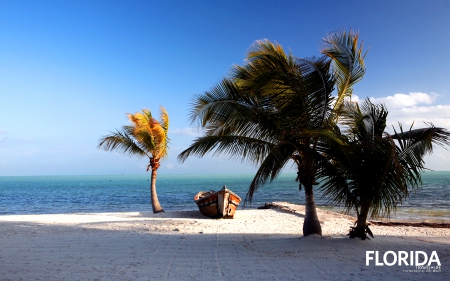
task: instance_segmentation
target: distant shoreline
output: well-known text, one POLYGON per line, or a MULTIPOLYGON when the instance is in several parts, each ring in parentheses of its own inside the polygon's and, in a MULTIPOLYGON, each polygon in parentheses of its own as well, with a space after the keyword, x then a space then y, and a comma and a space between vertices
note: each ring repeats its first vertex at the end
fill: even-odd
MULTIPOLYGON (((151 210, 149 194, 149 173, 140 175, 82 176, 0 177, 0 214, 60 214, 147 211, 151 210)), ((253 175, 248 173, 242 174, 233 174, 171 175, 163 174, 158 177, 157 189, 161 205, 167 211, 177 211, 196 210, 196 206, 193 200, 194 195, 200 191, 217 190, 224 185, 244 199, 253 175)), ((398 207, 389 220, 376 218, 374 220, 383 222, 430 223, 450 223, 450 172, 426 172, 423 177, 424 186, 414 193, 398 207)), ((282 174, 271 184, 261 187, 254 195, 252 204, 246 207, 250 209, 254 209, 268 202, 288 202, 301 205, 305 203, 304 192, 298 189, 298 185, 295 181, 295 174, 282 174)), ((343 211, 338 207, 329 205, 328 198, 321 196, 320 190, 316 189, 315 194, 316 205, 320 208, 338 212, 343 211)), ((238 209, 243 210, 243 202, 238 209)))

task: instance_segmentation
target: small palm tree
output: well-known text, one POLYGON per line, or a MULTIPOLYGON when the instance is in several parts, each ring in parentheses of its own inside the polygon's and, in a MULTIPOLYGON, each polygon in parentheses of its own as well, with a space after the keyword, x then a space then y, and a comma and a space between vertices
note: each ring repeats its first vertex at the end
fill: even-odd
POLYGON ((395 129, 392 135, 385 131, 388 112, 384 105, 376 105, 365 99, 360 108, 357 103, 346 103, 343 112, 343 127, 347 129, 341 137, 342 142, 331 147, 327 154, 331 159, 331 165, 323 169, 320 173, 324 178, 323 184, 321 188, 324 192, 324 196, 330 196, 332 202, 343 206, 347 212, 354 210, 357 216, 356 226, 351 228, 350 238, 359 237, 366 240, 367 234, 374 237, 368 226, 367 218, 389 217, 390 213, 413 191, 421 185, 421 173, 425 170, 423 156, 432 152, 433 144, 442 146, 450 144, 450 133, 442 128, 436 128, 431 124, 426 128, 419 129, 404 131, 400 125, 399 133, 395 129))
POLYGON ((184 161, 191 155, 202 156, 215 150, 215 155, 222 154, 228 155, 232 159, 240 159, 258 165, 259 169, 249 187, 246 200, 251 201, 254 193, 261 185, 276 178, 289 161, 293 160, 298 170, 297 179, 305 189, 306 213, 303 228, 303 235, 322 233, 314 201, 313 186, 317 180, 316 171, 325 160, 321 153, 327 138, 333 138, 333 132, 328 129, 329 123, 333 123, 332 100, 331 94, 335 83, 346 83, 340 89, 339 95, 347 95, 352 85, 361 79, 364 72, 363 64, 359 66, 362 71, 356 71, 356 65, 362 61, 358 56, 358 49, 352 49, 358 35, 344 32, 333 37, 329 37, 325 43, 335 44, 325 47, 322 53, 335 55, 308 59, 299 59, 285 53, 282 47, 267 40, 257 41, 248 55, 246 65, 233 67, 231 71, 232 77, 224 80, 203 95, 195 96, 191 119, 192 123, 196 121, 205 131, 205 135, 196 139, 192 145, 178 156, 179 160, 184 161), (340 68, 333 69, 330 65, 335 59, 340 68), (347 40, 334 41, 343 35, 347 40), (345 46, 348 42, 351 42, 352 46, 345 46), (346 69, 345 65, 350 65, 350 69, 346 69), (335 78, 339 74, 342 79, 335 78), (344 68, 346 73, 341 73, 344 68))
POLYGON ((165 109, 161 107, 160 119, 159 123, 152 115, 149 109, 142 110, 142 113, 126 114, 133 125, 127 126, 123 126, 122 129, 101 138, 98 147, 107 151, 118 151, 130 155, 136 155, 140 157, 148 157, 149 163, 147 167, 147 171, 151 170, 151 183, 150 187, 152 208, 154 213, 164 212, 159 202, 156 190, 156 184, 157 170, 160 166, 160 160, 167 155, 169 138, 168 137, 168 132, 169 120, 168 115, 165 109))

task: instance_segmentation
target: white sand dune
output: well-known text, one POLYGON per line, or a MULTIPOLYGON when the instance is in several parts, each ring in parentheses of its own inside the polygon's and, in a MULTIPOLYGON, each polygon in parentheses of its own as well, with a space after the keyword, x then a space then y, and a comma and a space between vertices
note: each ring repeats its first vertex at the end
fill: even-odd
POLYGON ((196 211, 157 214, 147 213, 121 213, 0 216, 0 280, 424 280, 450 280, 450 229, 446 228, 371 226, 375 237, 371 240, 349 239, 346 235, 353 222, 350 217, 324 210, 318 212, 323 228, 323 236, 301 237, 304 212, 302 206, 284 204, 297 212, 288 212, 274 209, 254 210, 238 210, 234 219, 210 219, 202 216, 196 211), (366 265, 366 251, 379 251, 381 255, 387 251, 423 251, 429 254, 436 250, 441 264, 441 272, 409 272, 416 267, 403 265, 385 266, 366 265))

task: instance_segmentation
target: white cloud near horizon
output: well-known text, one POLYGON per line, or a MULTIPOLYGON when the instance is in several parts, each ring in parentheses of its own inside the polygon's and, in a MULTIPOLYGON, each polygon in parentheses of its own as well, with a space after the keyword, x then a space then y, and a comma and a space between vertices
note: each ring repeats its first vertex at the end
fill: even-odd
MULTIPOLYGON (((385 104, 389 112, 388 119, 388 123, 396 126, 399 122, 404 125, 409 127, 413 122, 415 127, 423 127, 425 122, 430 122, 437 127, 442 127, 450 130, 450 104, 434 104, 439 101, 439 95, 432 93, 429 94, 420 92, 412 92, 407 94, 398 93, 392 96, 373 98, 375 97, 370 98, 371 102, 376 103, 381 103, 385 104)), ((352 101, 360 101, 359 96, 353 96, 352 101)))
POLYGON ((379 98, 375 98, 371 97, 370 100, 375 103, 382 103, 386 105, 388 109, 392 107, 392 108, 396 108, 411 107, 416 106, 420 104, 432 104, 436 100, 437 96, 434 92, 430 94, 419 92, 413 92, 407 95, 400 93, 398 93, 392 96, 383 97, 379 98))

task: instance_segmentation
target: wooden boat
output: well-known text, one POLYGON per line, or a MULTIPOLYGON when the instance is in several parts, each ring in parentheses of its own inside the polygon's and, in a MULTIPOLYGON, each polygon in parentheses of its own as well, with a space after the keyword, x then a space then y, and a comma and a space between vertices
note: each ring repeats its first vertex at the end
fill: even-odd
POLYGON ((208 191, 210 192, 201 191, 194 196, 194 200, 196 203, 202 215, 214 218, 233 218, 235 211, 239 204, 241 200, 241 198, 230 190, 223 186, 222 190, 216 191, 208 191))

